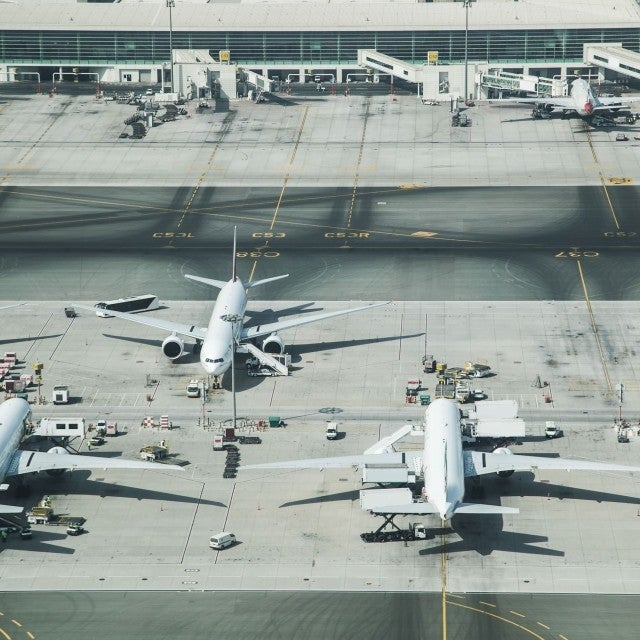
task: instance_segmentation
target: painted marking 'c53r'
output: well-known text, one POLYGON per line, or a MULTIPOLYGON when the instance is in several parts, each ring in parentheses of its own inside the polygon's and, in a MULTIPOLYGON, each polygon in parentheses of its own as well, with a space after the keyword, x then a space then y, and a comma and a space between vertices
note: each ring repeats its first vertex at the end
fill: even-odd
POLYGON ((324 238, 369 238, 371 233, 367 232, 329 232, 324 234, 324 238))

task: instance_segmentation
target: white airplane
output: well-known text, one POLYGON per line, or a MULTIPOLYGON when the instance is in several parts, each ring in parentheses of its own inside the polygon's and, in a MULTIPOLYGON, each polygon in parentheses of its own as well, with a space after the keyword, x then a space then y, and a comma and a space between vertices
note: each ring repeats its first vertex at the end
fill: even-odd
POLYGON ((566 97, 556 97, 546 98, 542 97, 530 98, 511 98, 498 100, 494 102, 512 102, 534 104, 549 110, 556 109, 562 110, 566 113, 576 112, 580 117, 587 118, 594 116, 598 111, 615 110, 623 108, 631 103, 640 101, 640 97, 630 97, 626 98, 614 97, 596 97, 591 86, 585 79, 579 78, 571 83, 570 95, 566 97))
MULTIPOLYGON (((387 304, 387 302, 374 304, 343 310, 306 316, 247 328, 243 326, 247 300, 247 291, 252 288, 287 277, 289 274, 282 275, 244 284, 237 275, 236 262, 236 232, 234 228, 232 279, 227 282, 190 275, 184 275, 189 279, 219 288, 220 292, 218 296, 207 328, 164 320, 157 318, 109 310, 109 315, 172 332, 162 343, 162 350, 165 356, 172 360, 179 358, 184 352, 184 341, 178 336, 185 336, 195 339, 200 352, 200 361, 207 374, 218 378, 230 368, 233 351, 232 342, 240 352, 249 352, 263 363, 278 368, 279 362, 268 354, 283 354, 286 347, 277 332, 282 330, 387 304), (262 343, 262 351, 250 341, 264 336, 268 336, 262 343)), ((95 308, 72 302, 75 307, 95 311, 95 308)))
MULTIPOLYGON (((3 482, 6 478, 31 473, 55 470, 128 468, 162 470, 183 470, 177 465, 162 465, 148 462, 70 454, 61 447, 55 447, 47 453, 27 450, 20 450, 19 446, 31 417, 31 409, 27 401, 20 398, 13 398, 6 401, 0 405, 0 482, 3 482)), ((0 504, 0 513, 20 513, 23 509, 19 507, 0 504)), ((9 484, 0 484, 0 490, 6 490, 9 484)))
MULTIPOLYGON (((438 514, 442 520, 449 520, 454 514, 495 514, 518 513, 518 508, 464 502, 464 478, 494 473, 506 477, 517 471, 530 471, 539 469, 606 471, 627 471, 640 472, 640 468, 615 464, 556 458, 514 455, 505 446, 491 453, 463 450, 461 437, 460 410, 458 404, 448 399, 437 399, 426 409, 423 451, 412 452, 367 453, 360 455, 248 465, 239 468, 244 469, 311 468, 339 468, 369 464, 404 464, 420 470, 424 478, 424 489, 420 499, 402 504, 377 505, 372 512, 384 514, 438 514)), ((380 442, 384 450, 388 450, 389 438, 380 442)), ((375 446, 367 451, 377 450, 375 446)))

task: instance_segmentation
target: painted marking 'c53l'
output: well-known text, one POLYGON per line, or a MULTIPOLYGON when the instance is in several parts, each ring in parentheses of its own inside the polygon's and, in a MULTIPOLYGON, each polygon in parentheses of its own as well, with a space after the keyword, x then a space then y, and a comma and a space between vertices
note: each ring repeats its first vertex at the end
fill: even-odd
POLYGON ((173 232, 157 232, 153 233, 153 238, 192 238, 195 236, 190 232, 173 232))

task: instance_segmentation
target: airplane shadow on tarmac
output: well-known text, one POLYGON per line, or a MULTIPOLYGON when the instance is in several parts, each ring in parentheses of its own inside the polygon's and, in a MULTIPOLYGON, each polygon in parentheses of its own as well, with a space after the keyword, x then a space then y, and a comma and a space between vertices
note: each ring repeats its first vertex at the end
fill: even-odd
POLYGON ((54 335, 35 336, 31 337, 17 338, 12 338, 0 340, 0 345, 9 344, 14 344, 26 342, 39 341, 47 339, 58 338, 62 337, 65 334, 52 334, 54 335))
MULTIPOLYGON (((52 495, 83 495, 104 498, 109 496, 139 500, 149 500, 167 502, 187 503, 227 508, 225 504, 217 501, 209 500, 195 496, 189 496, 125 485, 120 482, 113 483, 97 478, 90 479, 91 471, 76 470, 71 473, 67 472, 59 477, 52 477, 42 473, 28 482, 31 496, 52 495)), ((29 502, 32 506, 34 497, 29 502)), ((109 473, 108 469, 105 473, 109 473)))
MULTIPOLYGON (((36 552, 67 555, 71 555, 75 553, 75 549, 56 545, 49 542, 63 542, 68 539, 66 532, 66 527, 60 526, 61 533, 57 533, 44 529, 38 529, 37 533, 29 540, 18 540, 15 534, 9 537, 8 547, 13 549, 17 548, 29 552, 36 552)), ((0 545, 0 554, 4 548, 4 545, 0 545)))

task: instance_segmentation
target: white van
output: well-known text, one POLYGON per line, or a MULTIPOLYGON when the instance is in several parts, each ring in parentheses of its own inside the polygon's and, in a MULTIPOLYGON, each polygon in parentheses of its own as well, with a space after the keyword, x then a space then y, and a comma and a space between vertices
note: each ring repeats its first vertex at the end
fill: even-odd
POLYGON ((209 544, 212 549, 220 550, 231 546, 236 543, 236 537, 233 533, 227 532, 222 532, 211 536, 209 544))

